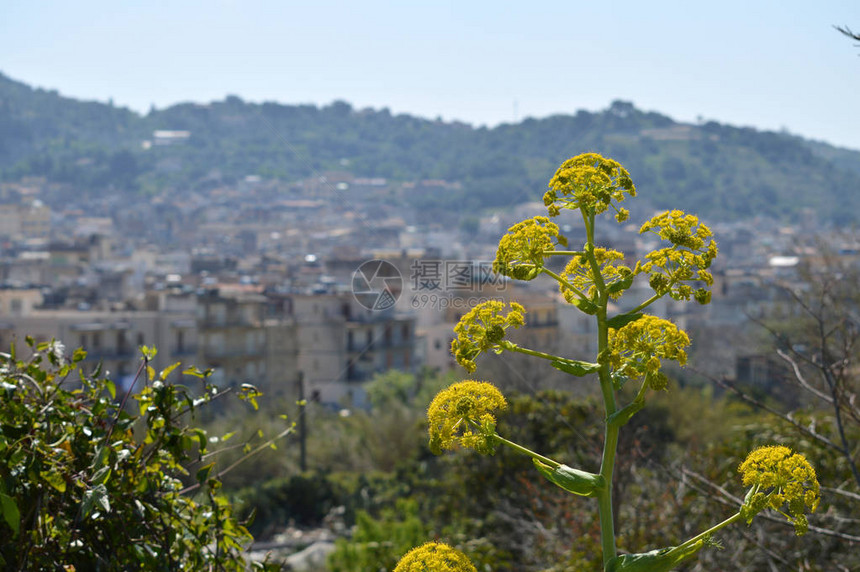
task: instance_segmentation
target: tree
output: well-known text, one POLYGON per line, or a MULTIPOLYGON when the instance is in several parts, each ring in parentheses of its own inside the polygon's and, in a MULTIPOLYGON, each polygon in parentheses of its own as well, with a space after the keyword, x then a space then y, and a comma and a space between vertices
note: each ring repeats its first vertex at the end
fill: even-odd
MULTIPOLYGON (((243 551, 252 538, 223 495, 207 432, 188 424, 197 409, 228 393, 206 383, 197 397, 185 387, 168 380, 178 363, 157 374, 148 363, 155 351, 146 347, 138 375, 148 380, 144 389, 117 402, 115 384, 97 373, 86 377, 77 365, 87 356, 80 348, 68 359, 60 342, 36 344, 28 338, 32 356, 19 360, 14 347, 0 358, 0 562, 5 570, 118 570, 123 569, 176 570, 247 570, 243 551), (131 414, 129 397, 136 401, 140 414, 131 414)), ((238 395, 253 404, 260 393, 248 385, 238 395)), ((205 380, 207 374, 191 368, 182 372, 205 380)))
MULTIPOLYGON (((795 423, 799 430, 841 456, 854 482, 854 488, 860 493, 860 470, 856 459, 860 453, 860 442, 852 442, 851 435, 860 432, 860 404, 857 399, 860 388, 857 377, 856 365, 860 352, 860 316, 857 312, 858 294, 855 287, 860 276, 857 269, 840 261, 826 246, 819 244, 817 249, 821 256, 821 265, 808 265, 802 269, 800 285, 782 284, 781 289, 788 294, 790 302, 788 315, 774 316, 769 320, 755 320, 773 336, 776 354, 788 365, 791 373, 789 377, 800 391, 819 403, 828 412, 831 421, 820 429, 795 423)), ((792 417, 787 414, 781 417, 790 422, 792 417)))
MULTIPOLYGON (((852 553, 860 543, 860 530, 852 517, 860 506, 860 410, 857 365, 860 354, 860 315, 856 312, 860 298, 856 289, 860 272, 852 263, 837 255, 825 241, 819 240, 815 245, 816 256, 803 262, 795 279, 773 284, 783 295, 784 303, 763 316, 750 316, 751 320, 766 332, 772 344, 768 349, 785 368, 770 395, 763 395, 761 389, 713 376, 707 376, 711 381, 752 406, 769 414, 777 422, 761 430, 771 433, 772 439, 785 443, 802 443, 809 456, 814 459, 822 486, 822 514, 810 530, 823 538, 820 556, 836 565, 855 567, 860 561, 844 553, 852 553)), ((714 483, 708 483, 713 492, 718 490, 714 483)))

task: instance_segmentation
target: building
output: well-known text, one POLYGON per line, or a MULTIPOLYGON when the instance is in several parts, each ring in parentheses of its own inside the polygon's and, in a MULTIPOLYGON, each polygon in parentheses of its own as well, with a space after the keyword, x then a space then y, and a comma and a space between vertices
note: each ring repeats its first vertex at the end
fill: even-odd
POLYGON ((304 375, 311 398, 327 403, 347 403, 361 407, 367 404, 363 385, 376 374, 392 369, 415 372, 421 361, 418 349, 422 340, 416 336, 415 315, 398 313, 392 308, 388 310, 370 310, 361 306, 350 292, 320 295, 304 294, 291 295, 292 309, 298 328, 299 366, 304 375))
POLYGON ((282 299, 266 297, 261 287, 250 285, 231 285, 202 291, 197 294, 197 326, 200 343, 197 355, 198 367, 213 368, 213 382, 219 385, 253 384, 266 395, 294 397, 298 396, 298 349, 296 325, 289 306, 282 299))
POLYGON ((55 340, 61 341, 70 353, 76 348, 84 348, 88 353, 83 365, 86 371, 92 371, 100 361, 104 375, 115 381, 119 389, 129 390, 141 363, 140 346, 156 347, 158 352, 152 366, 158 370, 178 361, 191 366, 196 356, 197 330, 193 314, 167 313, 148 311, 89 311, 32 309, 28 312, 15 315, 4 314, 0 320, 0 343, 5 350, 14 342, 19 349, 23 347, 25 337, 29 335, 39 342, 55 340))

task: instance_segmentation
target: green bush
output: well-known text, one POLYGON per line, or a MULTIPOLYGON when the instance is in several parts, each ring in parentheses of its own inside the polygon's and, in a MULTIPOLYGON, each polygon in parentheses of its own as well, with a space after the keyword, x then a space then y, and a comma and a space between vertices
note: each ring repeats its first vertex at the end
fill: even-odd
POLYGON ((344 494, 323 474, 312 474, 308 473, 267 481, 263 485, 239 490, 234 496, 242 500, 240 513, 254 514, 254 522, 248 527, 256 537, 267 538, 291 522, 300 526, 319 526, 330 510, 343 502, 344 494))
POLYGON ((358 511, 353 535, 350 540, 340 539, 336 542, 336 548, 329 558, 329 567, 332 572, 340 572, 390 570, 397 564, 398 557, 425 538, 427 531, 418 514, 418 505, 414 500, 399 499, 394 510, 388 509, 383 511, 380 518, 376 519, 364 511, 358 511))
MULTIPOLYGON (((0 354, 0 499, 3 513, 0 522, 0 564, 7 570, 247 570, 243 549, 252 539, 245 526, 235 518, 231 505, 219 491, 221 484, 207 448, 210 439, 204 431, 188 424, 196 409, 224 393, 207 384, 201 396, 195 399, 185 387, 167 381, 179 363, 157 374, 147 363, 156 352, 145 347, 142 371, 147 385, 133 397, 141 413, 132 415, 128 396, 118 405, 114 383, 98 375, 84 376, 78 366, 86 352, 77 350, 69 361, 61 344, 54 342, 36 345, 28 338, 32 356, 24 360, 17 359, 14 346, 9 354, 0 354), (182 481, 193 465, 195 478, 182 481)), ((247 386, 240 395, 253 402, 257 391, 247 386)), ((205 374, 192 369, 183 373, 205 378, 205 374)))

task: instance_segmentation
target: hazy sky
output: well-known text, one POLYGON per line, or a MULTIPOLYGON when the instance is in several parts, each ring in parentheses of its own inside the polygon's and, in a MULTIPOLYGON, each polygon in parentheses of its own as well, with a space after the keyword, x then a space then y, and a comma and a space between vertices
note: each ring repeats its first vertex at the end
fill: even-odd
POLYGON ((340 98, 358 107, 384 108, 426 117, 491 125, 523 118, 606 108, 613 99, 623 99, 682 121, 711 120, 763 129, 787 129, 793 133, 860 150, 860 48, 832 28, 838 23, 860 32, 860 0, 698 1, 469 1, 449 2, 379 1, 247 1, 164 2, 0 0, 0 71, 17 80, 79 98, 108 101, 142 111, 183 101, 207 102, 232 93, 250 101, 325 104, 340 98))

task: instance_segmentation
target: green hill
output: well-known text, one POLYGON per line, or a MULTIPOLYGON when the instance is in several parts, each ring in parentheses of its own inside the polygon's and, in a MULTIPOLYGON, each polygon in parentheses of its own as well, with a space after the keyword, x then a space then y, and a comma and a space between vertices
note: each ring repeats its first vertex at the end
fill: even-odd
POLYGON ((462 192, 409 197, 411 203, 426 209, 466 209, 507 204, 539 197, 553 171, 564 158, 586 151, 596 151, 621 161, 630 171, 642 195, 656 208, 676 206, 719 220, 766 213, 778 218, 795 219, 811 209, 824 219, 843 225, 857 222, 860 203, 860 153, 784 134, 736 127, 711 122, 699 125, 681 124, 661 114, 639 110, 630 103, 618 101, 602 112, 561 115, 486 128, 391 114, 388 110, 356 109, 341 101, 325 106, 246 103, 235 96, 205 105, 186 103, 142 115, 111 105, 67 99, 52 91, 34 89, 0 74, 0 180, 39 175, 96 193, 113 188, 141 192, 170 186, 177 189, 202 188, 214 177, 229 183, 251 174, 294 181, 324 170, 348 170, 359 176, 385 177, 394 180, 444 179, 463 183, 462 192), (188 130, 191 136, 181 145, 142 147, 156 130, 188 130))

